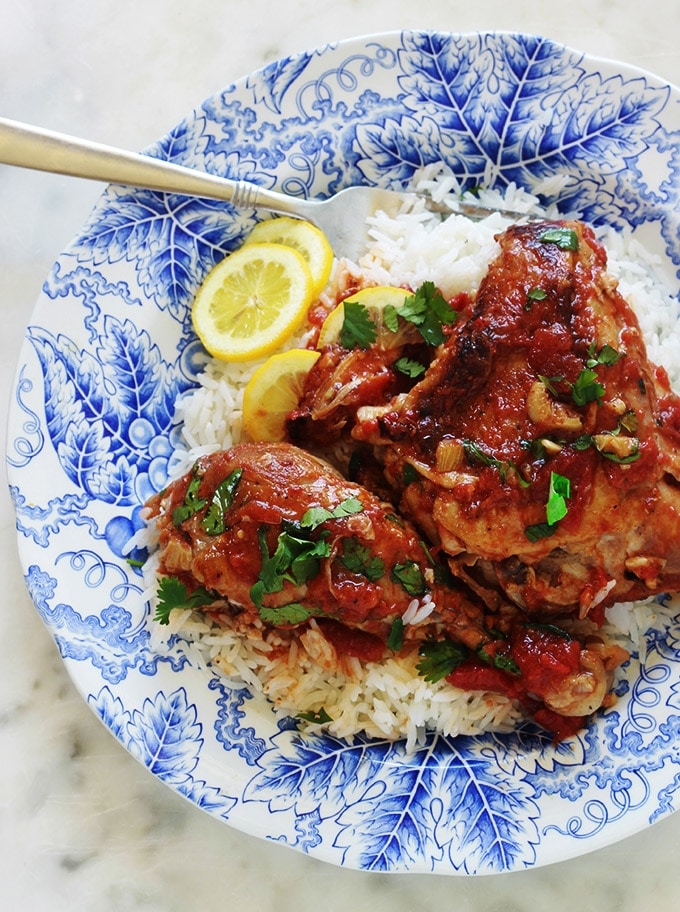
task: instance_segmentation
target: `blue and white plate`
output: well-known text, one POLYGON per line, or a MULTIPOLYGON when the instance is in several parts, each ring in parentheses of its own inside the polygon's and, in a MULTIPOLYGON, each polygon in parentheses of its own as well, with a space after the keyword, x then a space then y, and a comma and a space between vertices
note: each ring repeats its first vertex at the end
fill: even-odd
MULTIPOLYGON (((476 874, 516 870, 566 859, 637 832, 676 809, 680 793, 680 625, 649 634, 645 662, 631 661, 617 706, 594 720, 583 733, 556 748, 529 724, 512 735, 451 739, 434 737, 409 757, 401 744, 301 737, 218 676, 194 666, 179 645, 167 655, 155 654, 150 642, 150 619, 139 572, 124 557, 124 544, 138 525, 141 502, 167 482, 168 459, 179 435, 172 416, 176 396, 193 385, 201 354, 190 325, 189 306, 203 275, 253 227, 255 212, 236 213, 229 205, 111 186, 48 276, 30 323, 18 366, 9 423, 8 460, 26 585, 82 696, 122 745, 158 778, 222 822, 338 865, 377 871, 476 874)), ((304 196, 322 196, 356 182, 402 187, 422 165, 443 159, 466 185, 516 183, 530 190, 553 174, 568 179, 556 203, 594 222, 630 227, 663 261, 675 292, 680 268, 680 92, 649 74, 584 55, 545 39, 517 34, 404 32, 360 38, 280 60, 210 98, 149 150, 150 155, 304 196)))

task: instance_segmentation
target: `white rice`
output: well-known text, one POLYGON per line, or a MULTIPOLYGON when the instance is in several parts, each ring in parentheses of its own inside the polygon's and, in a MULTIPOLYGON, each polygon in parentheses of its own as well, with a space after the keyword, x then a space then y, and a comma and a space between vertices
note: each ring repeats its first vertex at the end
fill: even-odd
MULTIPOLYGON (((349 738, 362 731, 372 737, 405 738, 407 749, 412 749, 430 729, 450 736, 514 728, 522 714, 514 703, 501 695, 462 692, 442 681, 430 685, 416 672, 417 654, 399 655, 377 665, 337 656, 314 623, 305 632, 249 631, 248 636, 228 627, 214 625, 200 613, 175 610, 169 626, 154 630, 157 649, 178 633, 194 662, 215 668, 238 684, 245 683, 255 695, 263 695, 278 712, 294 716, 324 711, 333 720, 328 724, 309 722, 302 726, 311 731, 323 727, 338 737, 349 738)), ((498 213, 478 222, 454 214, 443 220, 415 204, 392 219, 381 213, 370 223, 371 248, 358 264, 337 263, 333 282, 341 284, 346 272, 362 275, 371 284, 407 284, 414 288, 431 280, 448 298, 460 292, 474 293, 499 249, 495 236, 512 222, 498 213)), ((666 368, 675 390, 680 392, 679 304, 655 276, 657 264, 631 235, 605 231, 600 238, 609 253, 609 270, 640 320, 651 361, 666 368)), ((183 396, 176 406, 186 447, 175 454, 174 471, 177 476, 188 470, 197 457, 237 444, 242 438, 242 396, 247 381, 262 361, 241 365, 209 360, 195 390, 183 396)), ((651 626, 660 625, 672 610, 654 602, 608 608, 607 617, 616 636, 630 638, 644 657, 644 634, 651 626)), ((474 199, 489 207, 551 215, 540 209, 538 198, 512 186, 504 194, 484 190, 474 199)), ((439 203, 461 198, 456 180, 437 165, 424 169, 416 189, 428 192, 439 203)), ((404 616, 405 623, 422 623, 433 608, 426 601, 412 604, 404 616)), ((155 589, 154 558, 146 566, 150 590, 155 589)), ((285 347, 305 346, 305 335, 290 339, 285 347)), ((553 192, 557 187, 545 186, 536 191, 553 192)))

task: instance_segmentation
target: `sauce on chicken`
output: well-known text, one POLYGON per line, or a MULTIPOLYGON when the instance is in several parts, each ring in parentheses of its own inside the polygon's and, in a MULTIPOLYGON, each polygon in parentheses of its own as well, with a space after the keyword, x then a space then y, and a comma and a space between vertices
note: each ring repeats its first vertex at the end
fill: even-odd
POLYGON ((421 650, 423 674, 443 675, 458 688, 506 693, 558 739, 577 731, 587 716, 608 703, 614 671, 628 655, 595 635, 607 604, 680 588, 680 404, 664 371, 650 364, 636 318, 606 271, 606 254, 590 228, 579 222, 549 222, 511 227, 499 237, 500 251, 473 301, 459 300, 461 318, 447 326, 443 343, 406 351, 424 364, 421 379, 405 380, 394 367, 403 349, 328 346, 311 369, 300 405, 288 418, 288 443, 244 444, 199 460, 193 470, 148 504, 160 532, 160 576, 179 579, 189 593, 200 590, 202 610, 243 627, 303 628, 313 622, 336 650, 369 662, 406 648, 421 650), (352 481, 331 466, 319 452, 348 468, 352 481), (415 604, 424 609, 411 624, 415 604), (345 463, 348 439, 354 455, 345 463))

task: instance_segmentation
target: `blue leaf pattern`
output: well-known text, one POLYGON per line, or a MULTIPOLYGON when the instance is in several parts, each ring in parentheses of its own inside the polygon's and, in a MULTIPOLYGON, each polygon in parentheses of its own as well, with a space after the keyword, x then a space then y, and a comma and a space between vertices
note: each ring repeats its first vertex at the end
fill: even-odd
MULTIPOLYGON (((274 717, 261 701, 195 664, 191 650, 172 638, 165 651, 153 647, 143 580, 133 562, 146 556, 141 544, 129 554, 129 541, 142 528, 141 504, 167 483, 178 438, 175 400, 194 385, 205 356, 191 329, 190 303, 205 274, 244 237, 259 215, 221 203, 114 186, 107 189, 77 237, 53 266, 29 329, 12 401, 7 458, 27 588, 65 661, 105 725, 154 774, 209 813, 336 864, 380 872, 415 871, 469 874, 516 870, 565 858, 664 816, 680 804, 680 638, 676 619, 649 633, 644 664, 632 661, 617 687, 619 702, 577 737, 557 746, 529 723, 507 735, 452 739, 430 736, 409 755, 402 744, 299 736, 294 721, 274 717)), ((288 57, 213 96, 146 152, 153 156, 305 197, 326 195, 355 182, 400 187, 427 163, 444 161, 465 187, 518 184, 597 224, 627 225, 659 240, 658 248, 680 277, 680 134, 677 91, 638 71, 619 70, 536 36, 405 32, 288 57)))
POLYGON ((215 787, 210 786, 194 775, 200 761, 202 726, 197 721, 196 707, 188 702, 185 690, 181 688, 166 696, 161 690, 152 698, 147 698, 140 709, 129 712, 119 698, 115 698, 108 687, 103 687, 97 696, 91 695, 89 699, 90 704, 114 735, 125 745, 127 749, 159 778, 175 788, 178 792, 204 810, 226 820, 238 800, 215 787))
POLYGON ((176 778, 183 780, 195 767, 202 742, 201 737, 202 726, 197 722, 195 707, 188 707, 185 690, 180 689, 168 697, 160 693, 154 701, 145 699, 142 709, 134 712, 128 727, 133 752, 150 770, 165 780, 176 778))
POLYGON ((121 321, 109 314, 103 317, 103 332, 97 336, 96 356, 78 347, 74 341, 62 334, 55 336, 39 327, 31 327, 29 336, 41 364, 44 384, 44 403, 47 433, 56 450, 64 472, 73 483, 95 499, 122 506, 141 503, 167 482, 168 461, 173 449, 171 441, 175 400, 190 384, 179 361, 172 365, 162 360, 158 347, 145 330, 139 330, 131 320, 121 321))

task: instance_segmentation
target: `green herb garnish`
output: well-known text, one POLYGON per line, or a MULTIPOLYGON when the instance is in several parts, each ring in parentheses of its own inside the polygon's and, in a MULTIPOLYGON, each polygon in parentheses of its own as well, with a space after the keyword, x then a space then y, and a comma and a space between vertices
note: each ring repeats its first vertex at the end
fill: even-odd
POLYGON ((533 302, 546 300, 547 296, 547 292, 543 288, 537 287, 532 287, 527 293, 527 301, 525 305, 525 310, 530 310, 533 302))
POLYGON ((577 251, 579 246, 577 233, 572 229, 561 227, 556 227, 545 230, 539 238, 539 242, 556 244, 561 250, 577 251))
POLYGON ((545 506, 546 516, 545 522, 530 525, 525 528, 525 534, 530 541, 535 542, 543 538, 551 536, 556 530, 556 525, 567 515, 568 509, 566 501, 570 498, 570 479, 555 472, 551 472, 548 499, 545 506))
POLYGON ((183 503, 172 510, 172 521, 175 527, 178 527, 197 512, 205 507, 207 500, 198 497, 198 491, 201 484, 201 476, 198 475, 197 467, 194 465, 183 503))
POLYGON ((593 341, 588 349, 588 359, 586 362, 586 366, 593 369, 599 365, 613 365, 622 357, 622 353, 615 349, 607 343, 596 353, 595 347, 596 343, 593 341))
POLYGON ((562 382, 564 378, 558 375, 549 377, 544 375, 538 374, 538 378, 544 385, 551 394, 555 396, 560 395, 556 385, 562 382))
POLYGON ((175 576, 164 576, 159 579, 157 590, 157 602, 153 620, 162 625, 168 625, 171 611, 176 608, 198 608, 214 603, 219 596, 202 587, 197 588, 189 594, 185 583, 175 576))
POLYGON ((528 525, 524 530, 526 536, 531 542, 535 542, 541 539, 549 537, 555 534, 556 530, 556 527, 545 522, 528 525))
POLYGON ((446 638, 441 640, 426 640, 420 645, 419 654, 422 659, 416 666, 417 671, 428 683, 435 683, 452 673, 468 656, 467 648, 446 638))
POLYGON ((550 526, 558 522, 566 516, 568 510, 566 501, 570 496, 570 479, 555 472, 551 472, 548 500, 546 504, 546 519, 550 526))
POLYGON ((321 507, 313 507, 308 509, 302 517, 300 521, 300 526, 311 531, 317 528, 325 522, 329 520, 346 518, 348 516, 356 514, 363 510, 363 505, 359 499, 354 497, 346 499, 331 510, 321 507))
POLYGON ((403 483, 405 487, 420 480, 420 475, 415 467, 409 463, 405 463, 403 466, 402 473, 403 483))
POLYGON ((596 371, 591 368, 585 368, 579 374, 576 381, 571 387, 572 399, 577 406, 584 406, 593 401, 601 402, 605 392, 605 388, 603 384, 599 382, 596 371))
POLYGON ((398 317, 415 325, 426 343, 433 346, 439 346, 445 339, 443 327, 454 323, 458 315, 456 311, 452 309, 433 282, 427 281, 422 284, 413 295, 406 297, 402 306, 398 309, 391 305, 386 306, 384 313, 385 325, 392 331, 396 331, 398 327, 398 317))
POLYGON ((496 654, 493 659, 493 666, 498 669, 513 674, 520 674, 520 669, 516 662, 511 656, 500 654, 496 654))
POLYGON ((344 319, 340 334, 340 342, 343 348, 350 350, 357 347, 367 349, 377 340, 377 329, 370 317, 367 308, 360 302, 354 301, 350 298, 343 301, 344 319))
POLYGON ((233 502, 237 488, 243 473, 242 468, 236 468, 217 487, 204 517, 201 522, 201 528, 210 536, 221 534, 225 531, 225 517, 233 502))
MULTIPOLYGON (((606 450, 603 446, 595 443, 596 448, 599 454, 604 458, 618 465, 628 465, 636 461, 641 457, 641 453, 637 444, 632 448, 630 452, 624 455, 619 455, 614 452, 606 450)), ((611 436, 614 436, 613 432, 611 436)))
POLYGON ((536 622, 528 622, 522 625, 527 629, 547 633, 568 641, 572 641, 573 637, 568 631, 553 624, 536 622))
POLYGON ((307 531, 302 529, 297 523, 283 523, 284 527, 278 536, 276 546, 273 553, 269 553, 266 536, 267 529, 264 525, 258 531, 258 537, 262 559, 261 569, 256 582, 250 589, 250 598, 262 614, 264 595, 272 593, 281 592, 286 580, 300 586, 318 574, 322 559, 330 556, 331 547, 325 536, 316 541, 311 539, 307 531))
POLYGON ((497 469, 501 476, 501 481, 505 484, 509 464, 484 451, 477 443, 469 439, 463 439, 462 442, 463 449, 469 461, 487 467, 492 467, 497 469))
POLYGON ((507 480, 508 471, 513 471, 520 486, 521 487, 527 487, 531 484, 520 473, 515 464, 511 461, 500 460, 482 449, 477 443, 469 439, 463 439, 462 443, 464 451, 469 461, 487 467, 491 467, 497 469, 500 475, 501 482, 505 484, 507 480))
POLYGON ((477 651, 477 656, 485 663, 505 672, 516 674, 520 673, 519 667, 514 659, 511 655, 497 652, 492 657, 482 645, 477 651))
POLYGON ((419 362, 405 357, 401 357, 394 364, 395 369, 402 374, 411 378, 416 379, 424 374, 427 369, 424 365, 419 362))
POLYGON ((388 648, 395 652, 399 652, 403 645, 405 625, 401 617, 397 617, 392 623, 387 640, 387 644, 388 648))
POLYGON ((260 606, 258 610, 261 619, 266 622, 279 626, 294 626, 303 623, 311 617, 322 613, 296 602, 295 602, 273 608, 269 608, 265 606, 260 606))
POLYGON ((299 720, 314 724, 319 724, 321 725, 326 724, 332 721, 332 717, 328 713, 324 707, 317 711, 310 711, 299 713, 297 717, 299 720))
POLYGON ((395 564, 391 572, 391 578, 394 582, 398 582, 407 593, 412 596, 419 596, 424 595, 427 589, 423 573, 419 565, 414 561, 407 561, 407 562, 395 564))
POLYGON ((384 575, 384 562, 380 557, 373 555, 370 549, 361 544, 355 537, 343 539, 343 549, 340 559, 342 563, 350 572, 363 576, 371 582, 376 582, 384 575))

